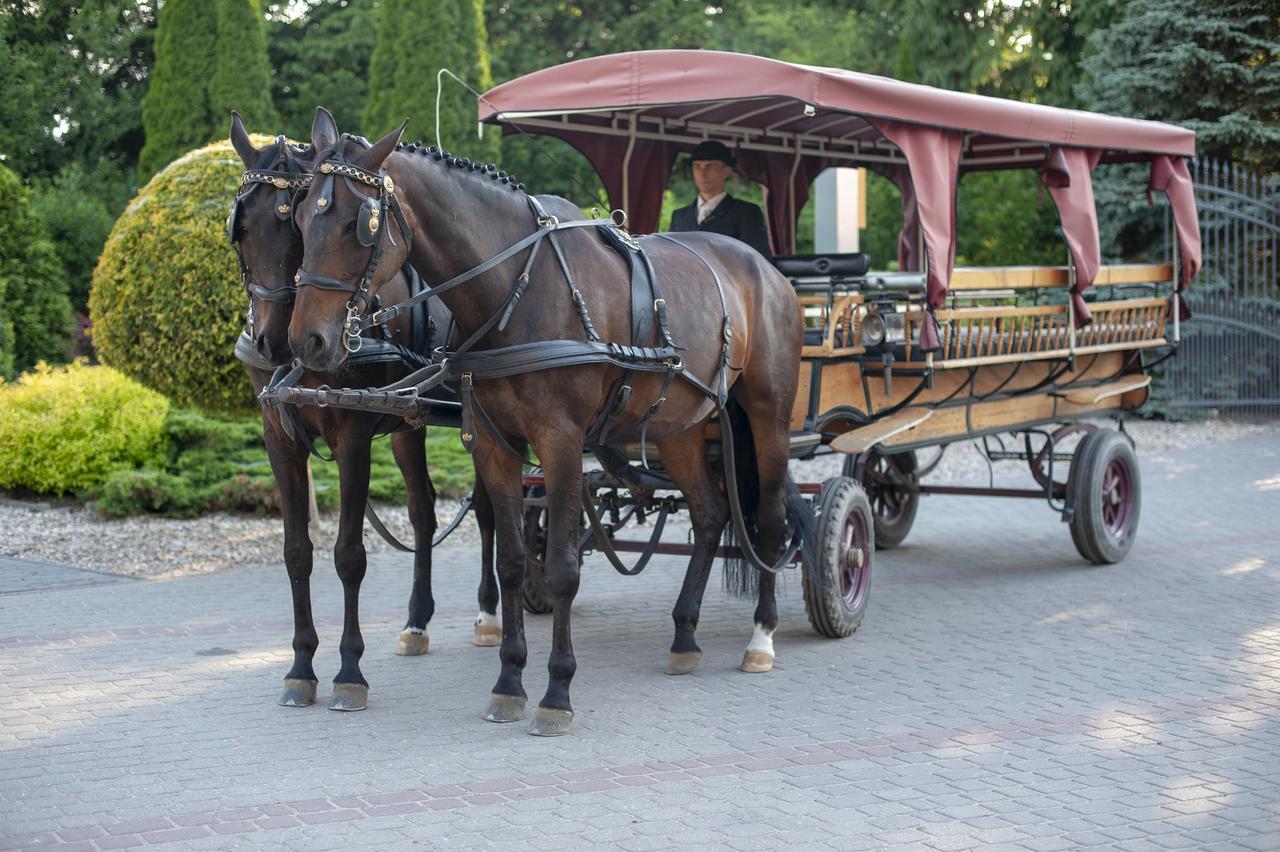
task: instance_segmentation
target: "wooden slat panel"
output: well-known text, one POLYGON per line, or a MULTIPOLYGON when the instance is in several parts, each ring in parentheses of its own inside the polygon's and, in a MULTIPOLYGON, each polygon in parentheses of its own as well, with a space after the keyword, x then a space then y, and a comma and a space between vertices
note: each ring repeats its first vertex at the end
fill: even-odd
MULTIPOLYGON (((1012 266, 1008 267, 959 267, 953 271, 950 290, 960 292, 990 289, 1064 287, 1068 284, 1068 271, 1066 266, 1012 266)), ((1163 282, 1171 281, 1173 275, 1171 263, 1156 264, 1120 264, 1101 267, 1094 281, 1094 286, 1163 282)))
POLYGON ((1139 375, 1126 378, 1098 386, 1069 391, 1063 396, 1066 401, 1075 405, 1094 406, 1109 398, 1118 396, 1147 387, 1151 381, 1151 376, 1139 375))

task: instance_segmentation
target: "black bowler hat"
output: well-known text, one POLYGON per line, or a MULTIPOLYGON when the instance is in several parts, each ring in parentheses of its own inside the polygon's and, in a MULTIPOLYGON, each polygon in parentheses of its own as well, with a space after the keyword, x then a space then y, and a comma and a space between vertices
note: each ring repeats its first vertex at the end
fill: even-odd
POLYGON ((692 161, 718 160, 730 166, 736 165, 736 160, 728 147, 719 141, 711 140, 704 140, 693 149, 690 156, 692 161))

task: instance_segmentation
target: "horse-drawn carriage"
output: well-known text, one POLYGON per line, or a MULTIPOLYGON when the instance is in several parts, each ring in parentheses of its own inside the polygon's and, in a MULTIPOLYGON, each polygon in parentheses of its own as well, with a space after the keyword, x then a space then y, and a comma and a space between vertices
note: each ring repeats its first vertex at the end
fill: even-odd
MULTIPOLYGON (((801 486, 821 496, 821 521, 846 529, 838 552, 823 553, 806 578, 806 604, 815 629, 832 637, 850 634, 861 618, 873 549, 899 545, 912 524, 921 493, 1043 498, 1066 519, 1079 554, 1097 564, 1120 561, 1134 540, 1140 507, 1139 473, 1128 437, 1081 421, 1136 409, 1147 399, 1150 363, 1175 349, 1185 309, 1178 294, 1199 267, 1199 230, 1185 157, 1194 153, 1194 134, 1178 127, 948 92, 835 69, 804 67, 751 56, 706 52, 658 51, 598 57, 539 71, 497 87, 480 99, 480 118, 513 131, 551 135, 568 141, 590 160, 636 233, 656 231, 665 181, 679 154, 710 138, 734 149, 742 174, 763 183, 776 266, 791 279, 807 316, 799 389, 792 415, 793 457, 845 453, 844 475, 853 482, 801 486), (957 182, 968 172, 995 169, 1036 169, 1060 211, 1067 263, 1051 267, 954 268, 957 182), (819 171, 840 166, 870 168, 901 189, 904 222, 896 272, 871 272, 867 255, 794 255, 797 218, 819 171), (1165 263, 1102 266, 1090 173, 1100 163, 1149 163, 1151 187, 1167 191, 1177 230, 1165 263), (1039 487, 1024 489, 927 485, 915 451, 1005 433, 1016 439, 1014 449, 986 447, 988 459, 1026 461, 1039 487), (859 485, 868 496, 871 514, 855 495, 859 485), (1081 434, 1072 454, 1061 448, 1081 434)), ((618 540, 611 534, 625 524, 628 509, 662 517, 678 504, 652 486, 636 489, 598 474, 593 479, 583 546, 620 551, 688 553, 688 545, 618 540), (591 504, 608 509, 613 523, 601 524, 591 504)), ((535 492, 527 514, 530 546, 540 543, 537 472, 524 479, 535 492)), ((539 612, 548 604, 534 583, 525 598, 539 612)))
MULTIPOLYGON (((1179 295, 1199 267, 1199 231, 1185 158, 1194 153, 1194 134, 1181 128, 955 93, 849 72, 711 51, 657 51, 595 57, 540 71, 496 87, 479 98, 480 121, 566 140, 590 160, 632 233, 612 219, 586 218, 561 199, 494 193, 514 187, 504 172, 431 147, 397 145, 399 131, 373 144, 339 134, 327 114, 317 117, 310 184, 289 204, 305 245, 288 332, 293 349, 308 369, 336 370, 363 337, 394 339, 393 321, 435 296, 453 311, 454 333, 428 364, 381 388, 300 387, 298 369, 278 372, 262 397, 277 406, 321 405, 459 426, 495 508, 502 596, 502 672, 485 716, 506 722, 524 715, 522 606, 556 615, 550 682, 532 732, 563 733, 569 726, 569 611, 583 549, 599 549, 623 573, 637 573, 655 552, 690 554, 667 671, 690 672, 700 656, 693 634, 710 563, 717 554, 742 563, 736 580, 761 596, 742 669, 765 672, 773 665, 773 574, 789 563, 803 563, 806 609, 815 628, 830 637, 852 634, 865 612, 875 548, 901 542, 924 492, 1039 497, 1064 516, 1080 554, 1099 564, 1124 558, 1137 528, 1140 495, 1139 470, 1127 435, 1082 424, 1084 418, 1132 410, 1147 399, 1149 362, 1175 347, 1185 307, 1179 295), (1067 249, 1065 266, 954 269, 957 183, 967 171, 1035 168, 1058 208, 1067 249), (775 265, 734 240, 692 234, 635 236, 655 231, 668 175, 678 154, 709 138, 733 148, 744 176, 763 182, 775 265), (904 222, 895 272, 873 272, 865 255, 795 255, 796 223, 814 177, 829 166, 869 167, 901 190, 904 222), (1098 163, 1149 163, 1151 188, 1167 191, 1176 233, 1171 258, 1163 264, 1102 267, 1090 174, 1098 163), (929 486, 914 451, 1006 433, 1021 443, 987 455, 1027 461, 1040 487, 1012 489, 929 486), (794 488, 786 475, 787 459, 843 452, 844 475, 794 488), (387 270, 410 260, 433 286, 406 297, 383 298, 387 270), (661 542, 664 519, 687 508, 693 523, 693 544, 661 542), (656 515, 655 534, 645 543, 617 535, 630 519, 656 515), (583 470, 583 448, 596 454, 602 469, 583 470), (617 554, 628 549, 642 554, 631 568, 617 554), (1077 432, 1084 435, 1069 456, 1062 444, 1077 432), (523 471, 531 447, 543 467, 523 471)), ((344 681, 359 678, 344 635, 344 681)))

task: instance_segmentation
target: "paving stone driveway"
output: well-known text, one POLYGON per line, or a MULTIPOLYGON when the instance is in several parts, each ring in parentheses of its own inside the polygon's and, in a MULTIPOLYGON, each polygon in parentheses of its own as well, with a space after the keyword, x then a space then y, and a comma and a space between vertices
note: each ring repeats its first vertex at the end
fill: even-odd
MULTIPOLYGON (((925 848, 1280 848, 1280 441, 1265 437, 1142 459, 1145 491, 1139 540, 1125 564, 1097 568, 1079 561, 1065 527, 1038 501, 927 498, 905 547, 879 556, 870 615, 854 638, 821 639, 807 627, 797 575, 784 588, 777 668, 766 676, 735 670, 750 632, 752 604, 709 591, 699 635, 706 656, 696 674, 678 679, 661 674, 682 565, 660 560, 640 578, 620 578, 598 556, 589 559, 574 616, 578 666, 574 735, 548 741, 479 719, 497 670, 496 650, 470 646, 477 555, 450 549, 437 554, 438 611, 425 659, 392 655, 409 579, 407 559, 374 559, 364 594, 365 672, 372 684, 370 709, 354 715, 274 706, 290 656, 289 595, 282 568, 250 566, 179 580, 51 586, 45 573, 28 590, 0 595, 0 848, 106 849, 158 844, 198 850, 243 847, 370 848, 734 847, 925 848)), ((339 582, 325 569, 314 585, 323 641, 316 666, 323 682, 336 672, 341 606, 339 582)), ((531 664, 525 682, 535 701, 544 686, 549 617, 529 617, 531 664)))

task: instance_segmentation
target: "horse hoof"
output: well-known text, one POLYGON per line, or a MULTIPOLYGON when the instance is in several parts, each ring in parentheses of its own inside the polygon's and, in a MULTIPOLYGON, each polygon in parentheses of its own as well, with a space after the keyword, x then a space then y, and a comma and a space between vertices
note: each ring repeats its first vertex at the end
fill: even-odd
POLYGON ((690 673, 697 667, 702 655, 701 651, 693 651, 689 652, 673 652, 669 654, 668 662, 664 672, 669 675, 682 675, 690 673))
POLYGON ((335 683, 329 705, 329 709, 337 711, 350 712, 364 710, 368 707, 368 685, 353 683, 335 683))
POLYGON ((527 697, 492 693, 488 707, 484 714, 484 718, 489 721, 502 723, 519 721, 524 718, 527 701, 527 697))
POLYGON ((311 680, 287 678, 284 681, 284 689, 278 701, 279 706, 292 707, 301 707, 310 706, 316 703, 317 695, 317 682, 311 680))
POLYGON ((407 631, 400 633, 396 653, 400 656, 414 656, 427 655, 429 648, 429 636, 424 632, 420 633, 407 631))
POLYGON ((740 670, 749 673, 762 673, 772 671, 775 655, 760 651, 747 650, 744 655, 740 670))
POLYGON ((492 647, 501 645, 502 637, 502 630, 499 625, 478 623, 474 626, 473 645, 483 647, 492 647))
POLYGON ((535 713, 534 719, 528 729, 529 735, 546 737, 561 736, 570 733, 573 715, 572 711, 557 709, 538 707, 535 713))

